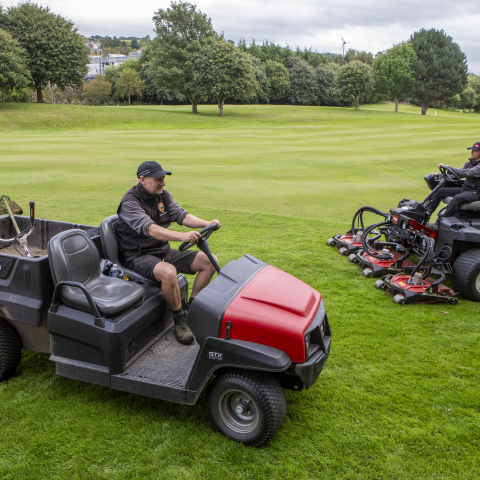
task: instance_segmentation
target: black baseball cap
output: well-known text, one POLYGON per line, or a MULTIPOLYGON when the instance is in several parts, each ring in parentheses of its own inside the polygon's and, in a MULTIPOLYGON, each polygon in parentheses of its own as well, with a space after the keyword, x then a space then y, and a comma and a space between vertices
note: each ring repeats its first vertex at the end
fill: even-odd
POLYGON ((139 166, 137 170, 137 176, 139 179, 142 175, 144 177, 148 177, 159 178, 165 175, 172 175, 172 173, 164 170, 160 164, 155 161, 146 161, 139 166))
POLYGON ((479 151, 480 149, 480 142, 476 142, 472 147, 467 147, 467 149, 469 149, 473 151, 479 151))

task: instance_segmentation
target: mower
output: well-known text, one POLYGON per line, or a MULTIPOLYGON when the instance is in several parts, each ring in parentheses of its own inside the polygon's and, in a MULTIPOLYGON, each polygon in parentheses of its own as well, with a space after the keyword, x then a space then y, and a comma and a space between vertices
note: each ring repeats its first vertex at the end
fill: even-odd
MULTIPOLYGON (((424 178, 431 191, 421 203, 407 198, 400 201, 397 208, 392 208, 388 214, 369 207, 363 207, 356 212, 352 224, 352 229, 361 227, 361 247, 349 256, 349 261, 361 265, 365 277, 384 277, 375 284, 377 288, 386 290, 393 296, 395 303, 458 303, 455 292, 472 301, 480 301, 480 202, 463 205, 455 216, 442 218, 438 233, 430 228, 427 223, 433 211, 431 199, 437 190, 444 187, 461 186, 465 180, 458 177, 448 166, 441 168, 440 176, 430 173, 424 178), (383 217, 381 222, 365 227, 363 219, 363 212, 371 212, 383 217), (451 275, 453 290, 442 284, 447 275, 451 275), (412 255, 417 255, 418 263, 412 262, 412 255), (371 238, 372 232, 379 232, 375 236, 371 238), (379 239, 383 234, 384 240, 379 239)), ((444 203, 448 204, 451 198, 445 198, 444 203)), ((327 244, 332 244, 329 238, 327 244)))
MULTIPOLYGON (((12 376, 20 363, 21 349, 47 353, 55 364, 57 375, 147 397, 189 405, 194 405, 206 388, 205 407, 212 426, 228 437, 251 446, 263 445, 279 429, 286 415, 286 400, 282 389, 301 390, 310 388, 316 381, 329 355, 331 331, 321 294, 294 277, 250 255, 245 255, 221 268, 211 253, 207 240, 217 226, 211 225, 201 230, 197 246, 207 254, 218 273, 217 277, 197 295, 188 310, 187 321, 197 340, 191 345, 182 345, 176 340, 173 328, 173 315, 159 285, 121 266, 116 233, 118 215, 104 219, 99 228, 35 218, 32 207, 31 217, 0 215, 0 382, 12 376), (19 241, 19 235, 12 234, 16 223, 20 232, 30 229, 29 246, 31 256, 11 248, 11 241, 19 241), (123 279, 106 276, 101 269, 101 257, 117 264, 122 270, 123 279)), ((188 283, 184 275, 177 275, 182 302, 186 306, 188 295, 188 283)), ((181 244, 181 251, 195 244, 181 244)))

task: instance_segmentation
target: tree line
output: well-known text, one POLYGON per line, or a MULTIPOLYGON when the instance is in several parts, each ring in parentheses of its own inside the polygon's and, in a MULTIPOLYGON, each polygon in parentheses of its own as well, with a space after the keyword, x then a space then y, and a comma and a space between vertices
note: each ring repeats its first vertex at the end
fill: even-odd
MULTIPOLYGON (((72 23, 42 7, 26 2, 0 13, 0 87, 4 92, 17 93, 26 85, 35 90, 40 103, 44 93, 50 101, 78 102, 100 104, 123 100, 151 103, 176 102, 190 102, 193 113, 197 113, 199 104, 209 102, 218 103, 219 114, 223 115, 226 100, 244 103, 281 103, 297 105, 355 106, 390 99, 394 101, 396 112, 400 102, 405 101, 420 105, 424 115, 430 106, 452 106, 467 109, 480 109, 480 78, 468 73, 466 58, 458 45, 442 30, 421 30, 402 43, 375 55, 350 49, 344 55, 324 54, 308 49, 282 47, 267 41, 260 45, 253 41, 248 45, 243 38, 236 44, 214 30, 210 18, 189 2, 173 1, 168 8, 158 10, 153 17, 156 36, 152 41, 145 36, 145 48, 139 60, 129 60, 120 66, 107 68, 104 74, 83 85, 88 59, 87 50, 72 23)), ((101 37, 103 48, 120 48, 126 37, 101 37), (114 47, 114 40, 121 46, 114 47)))

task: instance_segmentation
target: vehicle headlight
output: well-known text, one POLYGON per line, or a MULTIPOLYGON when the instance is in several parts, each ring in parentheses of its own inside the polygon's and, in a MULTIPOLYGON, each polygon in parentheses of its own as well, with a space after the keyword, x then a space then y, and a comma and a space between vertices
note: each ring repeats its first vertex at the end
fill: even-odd
POLYGON ((308 333, 305 337, 305 347, 307 351, 308 351, 310 344, 310 333, 308 333))

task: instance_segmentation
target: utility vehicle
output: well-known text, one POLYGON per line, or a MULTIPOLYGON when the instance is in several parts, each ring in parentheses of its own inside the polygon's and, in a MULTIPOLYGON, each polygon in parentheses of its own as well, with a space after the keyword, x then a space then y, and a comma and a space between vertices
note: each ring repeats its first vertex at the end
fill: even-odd
MULTIPOLYGON (((214 427, 230 438, 248 445, 261 446, 278 430, 285 417, 286 403, 282 388, 300 390, 310 388, 317 379, 329 355, 331 332, 321 294, 294 277, 248 254, 220 269, 210 252, 207 239, 216 225, 203 229, 198 245, 214 263, 219 275, 193 300, 186 319, 196 338, 194 345, 181 345, 174 337, 172 312, 164 297, 160 286, 121 266, 116 235, 117 214, 103 221, 99 228, 34 218, 33 212, 31 218, 14 215, 20 232, 29 231, 28 244, 32 257, 23 256, 22 251, 6 241, 16 239, 11 218, 7 215, 0 216, 0 296, 0 380, 7 380, 20 364, 21 348, 50 354, 50 360, 55 362, 57 375, 123 391, 192 406, 208 384, 205 400, 207 414, 214 427), (100 266, 101 257, 118 264, 129 281, 103 275, 100 266)), ((177 275, 183 303, 188 299, 188 284, 184 275, 177 275)), ((194 246, 182 244, 182 249, 194 246)))

